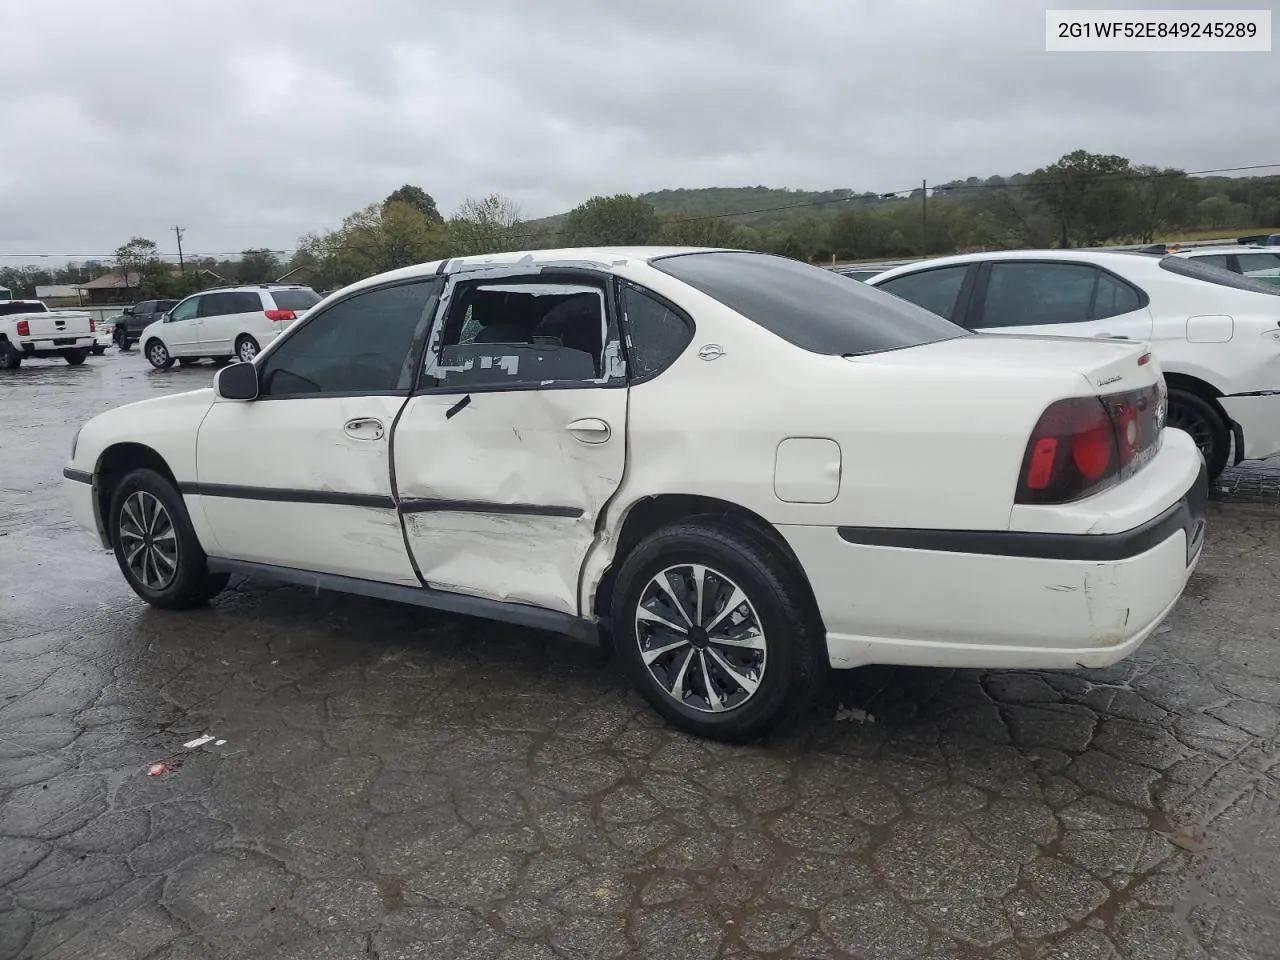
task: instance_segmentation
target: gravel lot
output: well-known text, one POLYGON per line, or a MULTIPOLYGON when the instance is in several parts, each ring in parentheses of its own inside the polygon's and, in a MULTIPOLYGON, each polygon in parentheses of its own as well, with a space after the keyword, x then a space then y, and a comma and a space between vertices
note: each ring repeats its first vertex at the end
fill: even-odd
POLYGON ((32 361, 0 380, 0 958, 342 959, 353 958, 841 958, 1280 958, 1280 467, 1232 470, 1217 486, 1202 565, 1169 623, 1130 660, 1104 672, 1032 673, 870 668, 841 676, 809 722, 779 741, 748 748, 705 744, 665 728, 592 651, 548 635, 360 599, 238 582, 206 611, 171 615, 148 609, 126 588, 113 559, 67 519, 59 477, 77 424, 110 405, 209 384, 210 365, 155 373, 138 354, 109 353, 78 368, 32 361), (206 731, 227 742, 186 751, 181 745, 206 731), (169 773, 149 778, 148 765, 168 758, 169 773))

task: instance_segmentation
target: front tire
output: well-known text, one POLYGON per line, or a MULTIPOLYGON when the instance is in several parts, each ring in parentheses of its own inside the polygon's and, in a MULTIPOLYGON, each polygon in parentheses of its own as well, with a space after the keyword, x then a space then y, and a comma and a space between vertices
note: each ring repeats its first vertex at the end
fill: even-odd
POLYGON ((163 342, 156 340, 152 340, 146 345, 145 352, 148 360, 154 368, 163 370, 171 367, 174 361, 163 342))
POLYGON ((127 336, 121 333, 117 333, 115 337, 115 343, 118 349, 122 352, 126 352, 131 349, 132 343, 127 336))
POLYGON ((1221 474, 1227 465, 1230 443, 1230 431, 1225 419, 1214 404, 1197 394, 1177 389, 1170 389, 1168 397, 1167 425, 1183 430, 1189 434, 1199 447, 1206 462, 1208 477, 1211 482, 1221 474))
POLYGON ((657 531, 637 545, 619 570, 611 613, 615 644, 630 677, 649 704, 674 725, 699 736, 733 742, 754 738, 780 725, 809 704, 821 675, 822 631, 798 571, 765 539, 712 524, 694 521, 657 531))
POLYGON ((237 358, 242 362, 252 362, 257 355, 260 349, 256 340, 252 337, 248 335, 242 335, 236 342, 235 348, 237 358))
POLYGON ((69 365, 76 366, 82 365, 86 360, 89 354, 89 350, 84 348, 77 348, 63 352, 62 356, 69 365))
POLYGON ((197 538, 180 494, 163 476, 149 469, 138 469, 127 474, 116 488, 112 500, 110 534, 118 564, 131 588, 144 600, 158 608, 172 610, 190 609, 204 604, 223 590, 230 578, 226 573, 213 574, 208 571, 207 557, 197 538))

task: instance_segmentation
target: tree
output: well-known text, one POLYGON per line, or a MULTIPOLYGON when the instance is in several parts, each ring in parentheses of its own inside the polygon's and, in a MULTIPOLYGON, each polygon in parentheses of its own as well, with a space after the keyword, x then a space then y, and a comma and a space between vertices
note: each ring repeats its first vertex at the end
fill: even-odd
POLYGON ((135 236, 116 249, 114 258, 117 269, 123 281, 127 293, 135 288, 140 296, 144 288, 144 274, 155 274, 152 264, 158 261, 156 243, 146 238, 135 236))
POLYGON ((1200 224, 1214 230, 1222 227, 1227 221, 1232 205, 1229 199, 1223 195, 1214 195, 1201 200, 1196 207, 1197 218, 1200 224))
POLYGON ((433 222, 416 207, 400 200, 371 205, 346 217, 338 229, 326 233, 305 235, 300 239, 298 251, 289 269, 307 268, 312 284, 322 289, 339 287, 381 272, 441 258, 450 255, 448 231, 442 223, 433 222))
POLYGON ((641 198, 624 194, 609 196, 595 196, 568 213, 561 231, 563 242, 571 246, 641 245, 651 243, 658 233, 660 225, 654 206, 641 198))
POLYGON ((456 255, 486 254, 514 250, 520 246, 520 233, 521 217, 519 209, 513 201, 495 192, 480 199, 466 198, 448 223, 450 240, 456 255))
POLYGON ((1141 243, 1150 243, 1159 232, 1185 225, 1188 219, 1191 201, 1197 190, 1184 171, 1172 168, 1160 169, 1153 166, 1139 166, 1134 168, 1135 177, 1132 183, 1132 204, 1133 230, 1141 243))
POLYGON ((439 224, 445 222, 433 197, 420 187, 414 185, 406 184, 393 192, 384 200, 384 204, 400 202, 415 208, 430 222, 439 224))
POLYGON ((663 218, 660 229, 660 238, 663 243, 680 246, 741 248, 743 244, 739 235, 740 231, 723 217, 703 216, 693 216, 678 213, 669 215, 663 218))
POLYGON ((252 248, 243 251, 235 273, 237 280, 242 283, 263 283, 272 281, 283 273, 279 259, 273 251, 263 248, 252 248))
POLYGON ((1077 150, 1060 158, 1056 163, 1037 170, 1028 178, 1027 188, 1031 196, 1045 207, 1055 220, 1061 247, 1086 246, 1121 235, 1130 218, 1129 206, 1132 195, 1128 181, 1131 174, 1130 162, 1121 156, 1092 154, 1084 150, 1077 150))

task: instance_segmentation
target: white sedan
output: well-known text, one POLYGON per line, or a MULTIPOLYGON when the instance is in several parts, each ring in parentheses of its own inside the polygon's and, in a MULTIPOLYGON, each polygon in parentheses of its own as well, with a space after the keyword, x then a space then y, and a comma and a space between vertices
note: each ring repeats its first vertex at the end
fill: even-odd
POLYGON ((83 425, 64 475, 74 515, 114 552, 127 583, 148 603, 171 610, 195 607, 219 594, 231 573, 394 600, 604 640, 616 650, 644 697, 672 722, 700 734, 730 740, 756 735, 802 706, 824 668, 878 663, 993 668, 1103 666, 1131 654, 1156 628, 1179 597, 1202 548, 1207 485, 1201 456, 1188 434, 1165 428, 1160 364, 1138 343, 975 336, 925 310, 817 267, 759 253, 640 247, 513 253, 424 264, 368 279, 329 296, 252 361, 220 369, 213 387, 119 407, 83 425))
POLYGON ((868 283, 924 307, 965 327, 979 332, 1129 339, 1148 342, 1162 365, 1169 391, 1169 423, 1192 434, 1203 453, 1212 479, 1227 466, 1234 437, 1235 463, 1280 455, 1280 288, 1192 259, 1136 253, 1062 250, 1014 250, 937 258, 889 270, 870 279, 868 283))

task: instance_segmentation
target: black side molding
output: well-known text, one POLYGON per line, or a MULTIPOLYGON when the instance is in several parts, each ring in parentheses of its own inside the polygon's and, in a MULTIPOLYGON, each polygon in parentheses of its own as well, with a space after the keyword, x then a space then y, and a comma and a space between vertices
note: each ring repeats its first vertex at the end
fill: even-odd
POLYGON ((499 503, 484 501, 447 500, 435 499, 405 499, 400 502, 400 511, 405 514, 411 514, 429 512, 461 512, 506 515, 515 515, 574 518, 582 517, 582 508, 521 503, 499 503))
POLYGON ((1207 474, 1203 463, 1197 480, 1180 500, 1152 519, 1129 530, 1111 534, 1071 534, 898 528, 840 527, 837 531, 842 539, 854 544, 994 556, 1100 562, 1124 560, 1144 553, 1163 542, 1179 530, 1186 531, 1188 564, 1198 552, 1203 541, 1208 493, 1207 474))
POLYGON ((423 587, 404 586, 253 562, 211 557, 207 560, 209 572, 225 572, 253 578, 386 600, 524 626, 564 635, 578 641, 599 643, 597 624, 572 615, 526 604, 502 602, 423 587))
POLYGON ((87 484, 91 484, 93 479, 92 474, 88 472, 73 469, 68 467, 63 469, 63 475, 65 479, 87 484))
POLYGON ((226 484, 206 484, 191 482, 179 482, 179 491, 186 495, 279 502, 323 504, 380 508, 394 510, 396 505, 394 499, 388 495, 368 494, 337 491, 302 490, 245 486, 226 484))

